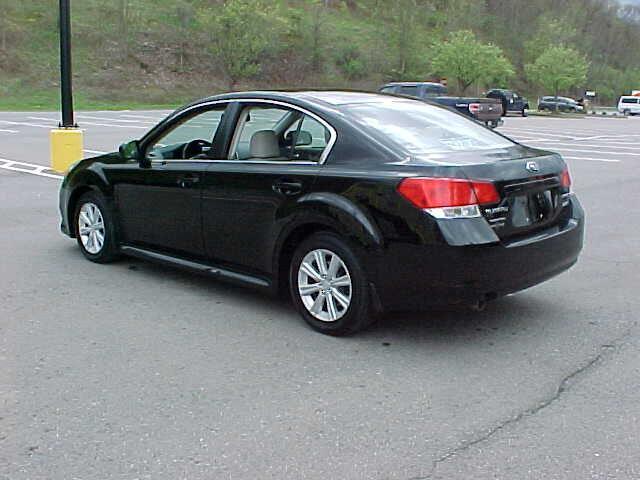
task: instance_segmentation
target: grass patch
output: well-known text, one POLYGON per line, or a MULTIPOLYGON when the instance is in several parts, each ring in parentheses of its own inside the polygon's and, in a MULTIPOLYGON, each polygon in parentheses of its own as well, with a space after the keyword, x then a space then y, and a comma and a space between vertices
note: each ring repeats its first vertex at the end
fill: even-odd
MULTIPOLYGON (((60 111, 60 93, 56 90, 40 90, 21 89, 5 92, 0 92, 0 111, 60 111)), ((156 109, 174 109, 188 101, 184 98, 169 99, 165 102, 138 100, 120 100, 112 101, 93 98, 81 92, 74 92, 74 110, 112 110, 143 109, 147 110, 156 109)))

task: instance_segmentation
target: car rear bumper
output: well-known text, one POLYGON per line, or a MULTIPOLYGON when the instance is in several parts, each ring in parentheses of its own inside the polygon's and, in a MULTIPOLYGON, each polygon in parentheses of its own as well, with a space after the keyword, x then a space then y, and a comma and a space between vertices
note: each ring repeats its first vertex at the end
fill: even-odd
POLYGON ((566 223, 518 240, 481 245, 456 246, 442 245, 421 245, 397 244, 389 246, 381 261, 376 290, 384 310, 413 310, 435 305, 452 304, 472 304, 478 301, 492 299, 530 287, 549 279, 570 268, 577 260, 583 244, 584 228, 584 213, 577 199, 572 195, 571 202, 572 213, 566 223))

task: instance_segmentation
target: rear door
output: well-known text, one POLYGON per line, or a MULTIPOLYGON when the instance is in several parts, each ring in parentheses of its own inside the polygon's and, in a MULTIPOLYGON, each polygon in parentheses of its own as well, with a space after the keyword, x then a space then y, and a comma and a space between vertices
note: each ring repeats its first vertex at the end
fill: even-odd
POLYGON ((206 173, 203 186, 203 220, 205 247, 208 256, 212 262, 256 274, 271 272, 273 245, 282 226, 282 212, 294 208, 299 198, 310 191, 323 161, 335 135, 326 123, 314 115, 291 106, 263 101, 257 103, 241 102, 227 160, 212 162, 206 173))

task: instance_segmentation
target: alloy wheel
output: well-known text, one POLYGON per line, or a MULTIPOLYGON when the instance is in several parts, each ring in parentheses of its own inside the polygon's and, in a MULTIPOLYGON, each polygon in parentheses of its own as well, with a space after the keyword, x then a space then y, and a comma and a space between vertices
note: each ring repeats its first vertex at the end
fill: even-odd
POLYGON ((298 271, 298 292, 305 308, 314 318, 326 322, 335 322, 345 315, 351 303, 352 293, 352 281, 345 262, 335 253, 326 249, 316 249, 307 253, 300 264, 298 271))
POLYGON ((104 245, 105 239, 105 228, 102 213, 96 204, 89 202, 83 204, 78 215, 78 232, 84 249, 90 254, 95 255, 101 251, 104 245))

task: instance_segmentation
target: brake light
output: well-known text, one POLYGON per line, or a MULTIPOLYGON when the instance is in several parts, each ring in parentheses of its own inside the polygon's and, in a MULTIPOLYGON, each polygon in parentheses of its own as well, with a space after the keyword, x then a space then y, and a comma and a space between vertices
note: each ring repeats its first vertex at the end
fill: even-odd
POLYGON ((479 205, 496 203, 500 201, 500 197, 493 183, 482 181, 472 181, 464 179, 446 178, 428 178, 421 177, 404 179, 398 186, 398 192, 415 206, 426 211, 439 218, 460 218, 480 216, 479 205))
POLYGON ((569 190, 571 186, 571 179, 568 168, 565 168, 561 174, 560 178, 561 182, 561 186, 566 189, 569 190))
POLYGON ((481 105, 478 103, 470 103, 468 107, 470 112, 474 114, 478 113, 480 111, 481 105))

